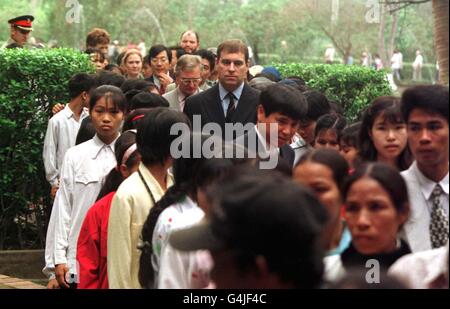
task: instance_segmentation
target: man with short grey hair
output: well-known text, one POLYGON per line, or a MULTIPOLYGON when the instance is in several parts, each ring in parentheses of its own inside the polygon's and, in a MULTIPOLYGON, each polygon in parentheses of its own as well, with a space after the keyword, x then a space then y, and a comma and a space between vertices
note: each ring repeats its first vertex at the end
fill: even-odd
POLYGON ((189 97, 200 92, 199 86, 201 82, 202 64, 200 56, 186 54, 179 58, 175 67, 176 83, 177 87, 173 90, 163 95, 163 96, 169 103, 171 108, 181 111, 183 111, 185 104, 185 100, 189 97))

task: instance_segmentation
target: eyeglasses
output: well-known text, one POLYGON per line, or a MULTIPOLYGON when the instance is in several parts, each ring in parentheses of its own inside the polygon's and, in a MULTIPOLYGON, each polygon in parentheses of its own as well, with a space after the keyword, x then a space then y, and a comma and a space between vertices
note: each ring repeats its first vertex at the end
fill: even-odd
POLYGON ((166 58, 152 58, 151 61, 154 64, 163 63, 165 63, 169 60, 166 58))
POLYGON ((180 80, 183 85, 187 86, 191 83, 195 84, 193 85, 198 85, 201 81, 203 79, 199 78, 190 78, 192 79, 186 78, 181 78, 180 80))

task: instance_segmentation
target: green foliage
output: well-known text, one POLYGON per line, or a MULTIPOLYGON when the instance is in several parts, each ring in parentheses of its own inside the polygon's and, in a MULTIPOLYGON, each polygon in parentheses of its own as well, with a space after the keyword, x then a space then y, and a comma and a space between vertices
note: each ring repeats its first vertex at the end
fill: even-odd
POLYGON ((56 103, 66 102, 68 98, 67 83, 71 76, 80 72, 93 72, 93 68, 87 55, 68 49, 10 49, 0 51, 0 204, 0 249, 23 248, 37 248, 42 247, 45 241, 46 223, 50 211, 51 203, 49 195, 49 186, 46 180, 42 158, 43 141, 52 106, 56 103))
POLYGON ((375 98, 382 95, 391 95, 392 93, 384 71, 377 71, 372 69, 359 66, 312 64, 291 63, 293 64, 277 64, 275 65, 284 77, 293 76, 298 76, 305 80, 306 84, 311 88, 322 92, 331 100, 341 105, 348 120, 353 121, 357 120, 364 108, 375 98))

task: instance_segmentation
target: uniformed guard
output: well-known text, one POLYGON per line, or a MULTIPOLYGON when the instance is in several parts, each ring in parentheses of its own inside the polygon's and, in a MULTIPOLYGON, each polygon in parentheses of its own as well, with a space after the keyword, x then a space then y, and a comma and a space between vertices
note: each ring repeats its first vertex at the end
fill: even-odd
POLYGON ((34 17, 30 15, 23 15, 25 16, 20 16, 9 20, 8 22, 10 25, 10 37, 7 42, 4 43, 1 48, 11 48, 18 47, 23 48, 27 43, 29 35, 32 30, 32 22, 34 21, 34 17))

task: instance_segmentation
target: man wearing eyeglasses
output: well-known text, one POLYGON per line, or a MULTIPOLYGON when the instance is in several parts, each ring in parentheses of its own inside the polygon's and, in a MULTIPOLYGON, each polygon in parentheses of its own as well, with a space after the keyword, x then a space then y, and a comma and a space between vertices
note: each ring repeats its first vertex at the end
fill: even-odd
POLYGON ((163 95, 163 96, 169 103, 171 108, 175 109, 179 111, 183 111, 185 104, 185 100, 189 97, 200 92, 199 86, 202 80, 201 76, 202 70, 202 64, 200 56, 190 55, 186 54, 186 55, 181 56, 177 62, 175 71, 177 87, 173 90, 163 95))
POLYGON ((260 92, 247 85, 246 80, 249 67, 249 53, 248 48, 241 40, 228 40, 219 45, 217 53, 216 67, 218 72, 218 84, 203 92, 187 99, 184 112, 190 119, 194 128, 199 126, 194 123, 194 116, 201 116, 201 128, 210 123, 215 123, 219 125, 222 131, 222 138, 234 139, 238 136, 225 136, 225 123, 243 125, 256 123, 256 114, 260 92))
POLYGON ((32 22, 34 21, 34 17, 30 15, 26 15, 24 16, 20 16, 9 20, 8 22, 10 25, 10 38, 2 45, 1 49, 8 48, 22 48, 28 43, 29 35, 33 29, 32 28, 32 22))

